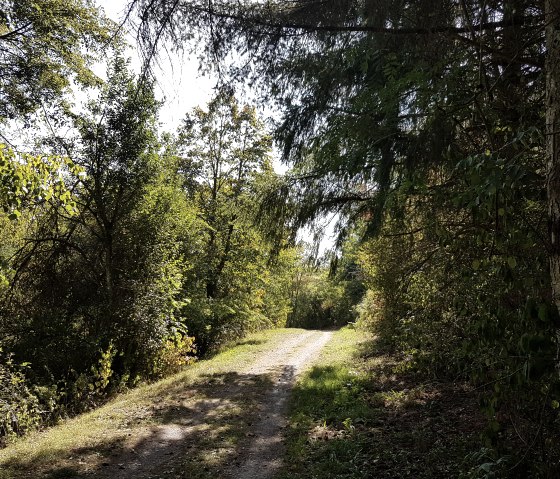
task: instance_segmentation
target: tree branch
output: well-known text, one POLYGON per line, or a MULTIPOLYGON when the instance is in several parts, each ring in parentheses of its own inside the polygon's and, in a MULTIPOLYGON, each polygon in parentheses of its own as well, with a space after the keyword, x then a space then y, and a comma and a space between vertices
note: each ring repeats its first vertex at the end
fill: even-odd
MULTIPOLYGON (((452 34, 462 34, 471 32, 472 29, 479 31, 493 30, 514 25, 524 25, 529 24, 534 27, 539 26, 543 27, 545 25, 529 22, 527 17, 520 17, 515 19, 515 21, 498 21, 484 22, 477 24, 460 27, 445 25, 441 25, 430 27, 381 27, 370 25, 332 25, 316 24, 318 25, 291 22, 271 21, 267 20, 262 16, 251 16, 250 14, 246 16, 241 13, 230 13, 216 10, 215 8, 206 8, 193 6, 192 10, 199 13, 226 20, 232 20, 237 22, 250 23, 260 26, 274 29, 301 30, 309 32, 361 32, 396 35, 452 34)), ((276 12, 270 12, 272 16, 276 12)))

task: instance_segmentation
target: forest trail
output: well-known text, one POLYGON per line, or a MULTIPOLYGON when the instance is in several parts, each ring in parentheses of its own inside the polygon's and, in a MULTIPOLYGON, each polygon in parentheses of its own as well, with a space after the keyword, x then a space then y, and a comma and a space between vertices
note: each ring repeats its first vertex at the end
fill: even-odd
MULTIPOLYGON (((192 440, 204 429, 211 436, 218 431, 209 429, 214 426, 220 429, 226 429, 231 425, 227 422, 228 410, 235 411, 239 406, 239 399, 247 398, 247 405, 251 404, 252 421, 234 450, 209 451, 214 455, 223 457, 219 469, 212 472, 207 468, 208 477, 229 477, 239 479, 264 479, 272 476, 281 463, 286 404, 290 390, 297 375, 309 365, 332 336, 332 332, 312 331, 303 331, 297 335, 256 356, 253 362, 216 384, 214 394, 210 393, 207 398, 193 402, 187 401, 182 404, 183 414, 174 415, 173 420, 156 428, 139 444, 131 450, 125 450, 122 455, 114 457, 109 465, 105 465, 95 477, 104 478, 142 478, 165 477, 165 471, 180 472, 177 466, 184 459, 185 449, 197 449, 198 445, 192 440), (215 414, 227 420, 207 422, 199 420, 215 414)), ((232 420, 238 419, 238 414, 232 414, 232 420)))
MULTIPOLYGON (((332 337, 333 332, 296 330, 288 330, 271 341, 247 340, 250 348, 259 343, 264 343, 241 364, 234 364, 227 368, 200 374, 194 383, 175 383, 158 402, 157 396, 152 396, 154 402, 144 417, 137 413, 121 428, 125 433, 119 438, 95 447, 73 447, 72 451, 42 472, 42 477, 111 478, 212 478, 263 479, 272 477, 280 466, 283 452, 283 430, 286 424, 287 398, 298 374, 311 366, 321 350, 332 337)), ((33 473, 20 469, 21 463, 18 468, 21 472, 7 477, 33 477, 33 473)))
POLYGON ((333 332, 324 332, 312 331, 296 339, 295 344, 288 344, 269 353, 249 369, 249 374, 262 375, 272 374, 275 382, 273 387, 263 399, 258 421, 253 430, 254 438, 242 454, 242 461, 236 461, 240 468, 230 467, 227 475, 241 479, 253 479, 271 477, 274 471, 279 468, 282 454, 282 430, 286 424, 285 411, 286 401, 296 376, 310 364, 324 346, 331 338, 333 332))

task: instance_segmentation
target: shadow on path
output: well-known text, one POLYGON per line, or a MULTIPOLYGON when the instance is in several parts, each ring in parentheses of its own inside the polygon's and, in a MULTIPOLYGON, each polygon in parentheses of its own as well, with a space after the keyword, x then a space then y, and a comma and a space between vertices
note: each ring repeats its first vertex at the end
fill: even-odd
MULTIPOLYGON (((164 392, 165 396, 172 395, 175 401, 161 405, 155 404, 150 415, 138 424, 131 424, 128 434, 117 439, 102 441, 94 447, 60 451, 58 460, 54 458, 61 466, 41 476, 51 479, 76 477, 115 478, 171 477, 176 478, 222 477, 221 472, 226 466, 235 468, 234 459, 243 455, 242 450, 248 447, 256 432, 251 432, 253 424, 276 413, 276 407, 264 398, 277 388, 275 377, 279 371, 274 371, 269 374, 247 374, 229 373, 203 376, 199 382, 183 387, 175 382, 164 392)), ((53 456, 34 458, 14 460, 4 465, 13 470, 17 477, 37 477, 37 473, 28 472, 40 470, 53 461, 53 456), (21 476, 16 473, 21 470, 21 476)), ((291 378, 294 371, 286 373, 291 378)))
MULTIPOLYGON (((3 463, 8 470, 8 477, 81 478, 117 479, 130 478, 181 478, 198 479, 210 478, 265 479, 278 470, 283 452, 283 429, 286 423, 285 414, 286 403, 297 374, 311 364, 321 349, 331 338, 331 332, 306 331, 288 336, 285 340, 258 354, 241 371, 201 375, 195 382, 178 377, 155 384, 139 402, 123 400, 104 410, 102 423, 113 417, 119 422, 110 428, 99 427, 100 435, 107 433, 107 437, 95 437, 92 430, 89 434, 90 447, 67 447, 68 441, 41 448, 35 453, 17 457, 3 463)), ((74 426, 75 434, 80 434, 81 430, 74 426)))

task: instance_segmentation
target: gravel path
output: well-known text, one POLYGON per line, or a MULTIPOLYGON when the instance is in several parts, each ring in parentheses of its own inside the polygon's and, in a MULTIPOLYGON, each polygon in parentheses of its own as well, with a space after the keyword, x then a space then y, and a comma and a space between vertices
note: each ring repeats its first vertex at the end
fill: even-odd
POLYGON ((227 474, 238 479, 263 479, 272 477, 275 471, 280 467, 283 450, 282 431, 286 424, 285 411, 288 396, 296 377, 305 367, 310 365, 322 348, 331 338, 332 332, 323 332, 311 331, 268 353, 249 368, 249 373, 259 375, 272 373, 276 383, 263 400, 259 419, 253 429, 254 438, 250 445, 242 452, 242 461, 239 467, 227 469, 227 474))
POLYGON ((283 342, 257 354, 247 366, 217 378, 210 378, 204 388, 196 391, 186 390, 177 396, 175 406, 166 405, 163 413, 169 415, 163 424, 145 428, 131 437, 131 442, 118 451, 100 467, 90 470, 85 477, 100 479, 118 479, 191 478, 192 465, 209 464, 195 476, 202 478, 270 479, 280 467, 283 454, 283 430, 286 425, 286 409, 288 397, 297 375, 313 364, 320 351, 331 338, 332 332, 316 331, 301 331, 286 337, 283 342), (245 434, 232 446, 227 446, 222 436, 229 430, 243 430, 245 434), (214 465, 209 457, 215 457, 214 465))

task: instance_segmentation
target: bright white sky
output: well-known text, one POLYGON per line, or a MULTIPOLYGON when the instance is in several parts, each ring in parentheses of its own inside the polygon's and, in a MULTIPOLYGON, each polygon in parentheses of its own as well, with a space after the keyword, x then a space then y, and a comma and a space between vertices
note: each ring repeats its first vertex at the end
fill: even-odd
MULTIPOLYGON (((156 88, 159 97, 165 101, 160 114, 160 120, 164 130, 170 131, 179 125, 180 120, 195 106, 204 106, 210 99, 216 82, 213 78, 200 76, 198 72, 198 63, 195 58, 191 59, 181 55, 170 57, 165 54, 161 56, 160 74, 157 74, 158 83, 156 88)), ((97 0, 98 5, 103 8, 107 16, 118 23, 124 18, 127 0, 97 0)), ((133 67, 138 73, 140 69, 140 61, 136 49, 136 40, 128 34, 128 40, 131 46, 127 54, 131 57, 133 67)), ((95 72, 104 77, 106 65, 99 65, 95 72)))

